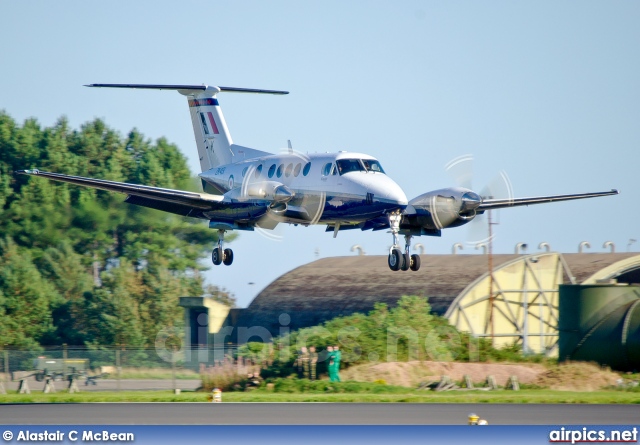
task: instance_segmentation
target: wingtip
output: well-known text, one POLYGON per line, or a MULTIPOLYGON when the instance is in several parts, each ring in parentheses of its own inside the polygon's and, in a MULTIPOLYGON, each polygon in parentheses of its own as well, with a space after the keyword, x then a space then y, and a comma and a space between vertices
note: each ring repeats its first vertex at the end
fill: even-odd
POLYGON ((14 171, 14 174, 19 175, 29 175, 38 174, 40 170, 36 169, 32 169, 34 170, 18 170, 14 171))
POLYGON ((620 193, 618 189, 612 189, 611 191, 615 194, 619 194, 620 193))

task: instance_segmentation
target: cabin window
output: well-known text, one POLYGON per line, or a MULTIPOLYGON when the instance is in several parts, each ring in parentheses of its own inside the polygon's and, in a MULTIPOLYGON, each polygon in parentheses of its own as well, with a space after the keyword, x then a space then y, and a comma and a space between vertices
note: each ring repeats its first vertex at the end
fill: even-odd
POLYGON ((329 176, 331 173, 332 167, 333 165, 330 161, 329 163, 325 164, 324 168, 323 166, 322 176, 329 176))
POLYGON ((260 175, 262 171, 263 166, 261 163, 256 169, 254 174, 255 178, 258 178, 260 175))
POLYGON ((284 168, 284 164, 280 164, 277 170, 277 172, 276 174, 279 179, 282 176, 284 168))
POLYGON ((304 166, 303 171, 303 175, 306 176, 307 176, 310 170, 311 166, 311 162, 309 162, 304 166))
POLYGON ((297 163, 295 167, 293 173, 295 178, 296 177, 299 175, 301 168, 301 163, 297 163))
POLYGON ((271 165, 268 171, 268 177, 271 178, 272 178, 274 174, 276 169, 276 165, 274 164, 272 165, 271 165))

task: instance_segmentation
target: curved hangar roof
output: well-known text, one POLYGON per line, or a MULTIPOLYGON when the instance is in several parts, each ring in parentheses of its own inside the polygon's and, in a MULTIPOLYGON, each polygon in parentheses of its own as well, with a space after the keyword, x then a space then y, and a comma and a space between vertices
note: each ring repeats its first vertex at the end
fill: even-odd
MULTIPOLYGON (((375 302, 384 302, 393 306, 402 295, 420 295, 428 297, 434 312, 444 314, 457 296, 475 280, 488 272, 488 255, 462 255, 421 255, 421 271, 416 273, 389 270, 386 256, 357 256, 324 258, 297 268, 281 276, 265 288, 249 305, 248 310, 262 311, 331 313, 337 315, 371 310, 375 302)), ((587 280, 598 272, 610 269, 611 273, 599 275, 596 279, 614 278, 622 272, 629 274, 631 269, 640 271, 640 256, 636 253, 583 253, 562 255, 577 284, 587 280), (611 266, 621 261, 625 262, 623 271, 611 266)), ((493 254, 493 271, 520 258, 540 256, 547 252, 532 255, 504 254, 493 254)))
MULTIPOLYGON (((376 302, 384 302, 393 306, 402 295, 415 295, 428 296, 435 312, 444 313, 453 299, 472 281, 487 271, 487 257, 480 255, 421 255, 421 270, 417 273, 412 272, 392 271, 388 268, 386 256, 359 256, 337 257, 321 259, 297 268, 283 275, 270 284, 253 300, 247 309, 252 310, 273 310, 297 312, 331 312, 336 315, 370 310, 376 302)), ((495 267, 504 262, 516 259, 520 255, 494 255, 495 267)))

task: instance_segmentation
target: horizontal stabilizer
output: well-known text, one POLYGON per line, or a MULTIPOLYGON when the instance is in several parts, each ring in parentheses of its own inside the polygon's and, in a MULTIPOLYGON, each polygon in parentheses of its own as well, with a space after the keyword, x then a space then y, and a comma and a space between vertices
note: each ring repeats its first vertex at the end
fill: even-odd
POLYGON ((88 87, 122 88, 141 89, 175 90, 178 91, 194 91, 194 93, 198 91, 206 91, 208 88, 222 92, 253 93, 262 94, 273 94, 282 95, 289 94, 288 91, 257 89, 219 86, 195 85, 181 85, 159 84, 107 84, 95 83, 95 84, 84 85, 88 87))

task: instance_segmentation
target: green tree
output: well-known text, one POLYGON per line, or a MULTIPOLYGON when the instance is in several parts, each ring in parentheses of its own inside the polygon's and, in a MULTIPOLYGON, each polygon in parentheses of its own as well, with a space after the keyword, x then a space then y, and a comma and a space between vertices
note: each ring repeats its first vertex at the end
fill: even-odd
MULTIPOLYGON (((124 138, 99 119, 83 124, 78 130, 70 128, 67 118, 61 117, 51 128, 42 128, 35 119, 28 119, 20 126, 6 112, 0 112, 0 232, 5 237, 2 263, 8 265, 0 284, 0 315, 8 344, 40 343, 153 345, 156 333, 166 326, 181 326, 182 310, 178 305, 179 296, 211 294, 213 288, 203 289, 201 260, 209 255, 217 236, 202 222, 142 207, 126 204, 122 195, 50 181, 43 178, 10 175, 14 170, 36 168, 60 173, 197 191, 198 181, 192 177, 185 159, 176 146, 163 138, 152 142, 134 129, 124 138), (37 328, 16 329, 23 317, 34 317, 30 301, 17 297, 31 288, 30 283, 42 283, 43 290, 35 300, 43 318, 36 323, 37 328), (15 286, 16 276, 22 276, 28 282, 19 287, 15 286)), ((223 299, 233 300, 223 289, 214 294, 223 299)))
POLYGON ((44 279, 32 261, 29 252, 20 248, 9 238, 0 241, 0 327, 0 344, 27 349, 34 348, 49 335, 53 333, 53 328, 51 312, 51 305, 60 301, 60 297, 48 280, 44 279))

